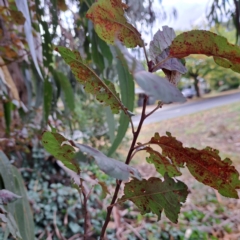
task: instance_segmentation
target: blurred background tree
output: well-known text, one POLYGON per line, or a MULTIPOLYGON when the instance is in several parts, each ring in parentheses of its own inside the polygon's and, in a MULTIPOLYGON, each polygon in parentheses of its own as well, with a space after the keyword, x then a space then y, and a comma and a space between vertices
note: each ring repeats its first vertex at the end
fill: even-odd
POLYGON ((234 27, 236 31, 235 34, 235 43, 239 43, 240 31, 240 1, 238 0, 212 0, 208 9, 207 10, 207 17, 210 25, 218 27, 220 23, 223 24, 227 23, 227 26, 233 24, 234 27))
MULTIPOLYGON (((217 65, 214 61, 212 57, 208 57, 204 55, 190 55, 186 60, 186 65, 188 72, 184 76, 185 78, 193 80, 193 84, 197 97, 200 97, 202 94, 207 93, 209 88, 213 90, 219 91, 223 91, 231 89, 239 88, 240 80, 238 74, 234 72, 229 69, 222 68, 217 65)), ((236 29, 233 24, 231 20, 220 23, 215 23, 214 26, 210 27, 210 31, 211 31, 228 39, 228 42, 234 44, 236 40, 236 29)), ((196 30, 200 27, 195 27, 196 30)), ((184 82, 184 79, 181 80, 184 82)))

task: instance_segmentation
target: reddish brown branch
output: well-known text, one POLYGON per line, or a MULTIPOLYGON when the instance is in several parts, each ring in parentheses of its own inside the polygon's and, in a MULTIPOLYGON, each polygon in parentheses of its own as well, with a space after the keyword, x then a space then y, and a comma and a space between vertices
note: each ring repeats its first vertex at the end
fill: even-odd
MULTIPOLYGON (((133 133, 133 138, 131 146, 126 159, 125 163, 128 164, 130 163, 132 154, 135 148, 135 145, 140 132, 144 121, 146 118, 146 112, 145 114, 148 97, 145 95, 144 99, 142 112, 140 121, 137 129, 136 132, 133 133)), ((117 198, 120 188, 122 181, 116 181, 117 184, 115 190, 111 203, 108 207, 107 210, 107 215, 103 226, 102 229, 100 237, 100 240, 103 240, 111 216, 112 210, 117 199, 117 198)))

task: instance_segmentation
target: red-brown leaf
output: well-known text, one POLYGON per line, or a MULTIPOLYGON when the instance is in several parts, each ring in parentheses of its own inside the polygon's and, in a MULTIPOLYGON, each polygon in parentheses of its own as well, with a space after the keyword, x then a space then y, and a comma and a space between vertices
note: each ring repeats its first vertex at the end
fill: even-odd
POLYGON ((159 145, 162 149, 162 154, 170 158, 175 165, 181 167, 187 166, 192 175, 199 181, 218 190, 220 194, 227 197, 238 198, 238 195, 236 189, 240 188, 239 174, 233 165, 231 167, 231 159, 226 159, 222 160, 219 154, 218 150, 207 147, 204 149, 200 150, 192 148, 183 147, 182 143, 170 134, 160 137, 157 132, 154 137, 150 140, 149 144, 155 144, 159 145))

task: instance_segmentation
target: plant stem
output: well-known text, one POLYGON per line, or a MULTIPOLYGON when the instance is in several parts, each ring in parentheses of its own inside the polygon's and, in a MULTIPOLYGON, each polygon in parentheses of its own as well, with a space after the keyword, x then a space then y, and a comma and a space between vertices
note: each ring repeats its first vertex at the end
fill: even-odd
POLYGON ((150 68, 150 72, 152 72, 157 71, 159 66, 160 66, 165 62, 171 58, 172 57, 167 56, 169 57, 166 58, 162 61, 158 63, 151 69, 150 68))
MULTIPOLYGON (((148 97, 148 96, 145 95, 144 98, 143 107, 140 121, 137 129, 136 132, 133 133, 133 138, 131 146, 126 159, 125 164, 129 164, 130 163, 132 154, 135 148, 135 145, 141 129, 144 121, 146 117, 146 114, 145 114, 148 97)), ((122 181, 117 181, 117 183, 113 197, 110 205, 108 206, 107 211, 107 215, 103 226, 102 229, 100 237, 100 240, 104 240, 104 236, 108 225, 110 220, 110 215, 111 217, 112 210, 118 196, 118 195, 122 181), (113 206, 111 206, 112 204, 113 206)))
POLYGON ((149 62, 146 50, 144 43, 143 44, 144 53, 147 63, 147 64, 149 68, 149 62))
POLYGON ((83 198, 82 204, 83 208, 84 222, 84 233, 83 240, 87 240, 88 223, 88 219, 87 204, 88 196, 84 187, 83 184, 82 180, 80 178, 80 185, 79 187, 81 188, 81 192, 80 193, 79 191, 80 197, 82 192, 83 198))

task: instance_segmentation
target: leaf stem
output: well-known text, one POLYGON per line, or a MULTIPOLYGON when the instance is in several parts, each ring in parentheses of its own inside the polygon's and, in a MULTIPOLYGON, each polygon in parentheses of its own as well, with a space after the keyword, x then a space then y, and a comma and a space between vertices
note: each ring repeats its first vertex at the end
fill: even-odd
POLYGON ((159 101, 157 106, 149 113, 145 116, 145 119, 151 115, 157 110, 160 108, 162 108, 163 105, 164 104, 159 101))
POLYGON ((147 63, 148 67, 149 65, 149 61, 146 50, 144 43, 143 44, 144 53, 147 63))
POLYGON ((132 133, 134 136, 135 132, 134 126, 132 120, 132 119, 129 115, 130 124, 131 124, 132 133))
POLYGON ((80 178, 80 183, 79 187, 81 188, 81 192, 79 192, 80 196, 82 192, 83 197, 83 201, 82 204, 83 208, 84 222, 84 233, 83 240, 87 240, 88 224, 88 213, 87 208, 88 194, 86 192, 85 188, 84 188, 82 180, 80 178))
MULTIPOLYGON (((144 121, 146 117, 146 114, 145 114, 148 97, 146 94, 144 97, 144 99, 141 117, 137 130, 133 134, 133 138, 132 143, 130 148, 126 159, 125 164, 129 164, 131 160, 132 154, 135 148, 135 145, 141 129, 144 121)), ((107 215, 103 226, 102 229, 100 237, 100 240, 104 240, 104 236, 108 225, 110 220, 110 218, 112 211, 114 205, 115 205, 122 181, 116 181, 117 184, 116 185, 113 197, 111 203, 107 208, 107 215)))
POLYGON ((150 68, 150 72, 154 72, 157 71, 159 66, 160 66, 165 62, 171 58, 169 55, 167 58, 166 58, 162 61, 158 63, 151 69, 150 68))

